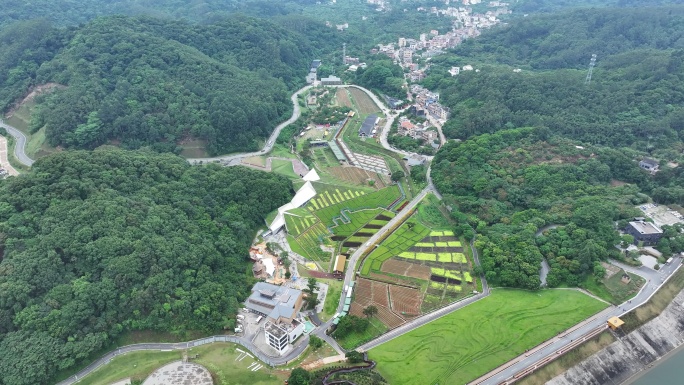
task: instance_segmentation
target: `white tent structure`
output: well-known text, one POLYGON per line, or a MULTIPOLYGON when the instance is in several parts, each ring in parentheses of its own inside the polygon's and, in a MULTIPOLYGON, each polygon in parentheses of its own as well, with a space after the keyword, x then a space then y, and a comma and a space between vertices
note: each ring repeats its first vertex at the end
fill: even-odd
POLYGON ((269 230, 273 233, 275 233, 285 225, 285 220, 284 215, 286 211, 303 206, 305 204, 317 194, 313 186, 310 181, 307 181, 297 192, 290 202, 278 208, 278 213, 276 217, 269 226, 269 230))
POLYGON ((318 174, 314 168, 312 168, 303 178, 303 180, 311 182, 314 181, 319 181, 320 179, 319 175, 318 174))
POLYGON ((292 198, 291 203, 295 208, 303 206, 305 204, 312 198, 316 195, 316 191, 310 181, 308 181, 297 191, 296 195, 292 198))
POLYGON ((269 277, 273 277, 275 270, 275 266, 271 258, 264 258, 262 260, 265 270, 269 277))

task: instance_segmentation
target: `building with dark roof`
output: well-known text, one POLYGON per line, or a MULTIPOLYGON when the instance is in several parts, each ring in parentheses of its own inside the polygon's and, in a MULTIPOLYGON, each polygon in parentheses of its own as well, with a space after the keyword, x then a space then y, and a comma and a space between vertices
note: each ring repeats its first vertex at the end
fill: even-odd
POLYGON ((375 114, 371 114, 366 118, 362 124, 361 128, 359 130, 359 136, 362 137, 370 137, 372 136, 372 132, 374 128, 378 118, 375 114))
POLYGON ((263 282, 259 282, 252 288, 252 292, 245 303, 245 307, 251 311, 266 316, 272 322, 276 324, 285 323, 291 323, 296 317, 302 305, 303 297, 302 291, 294 289, 270 284, 263 282))
POLYGON ((632 221, 628 223, 625 229, 625 232, 633 236, 636 242, 642 242, 645 244, 650 245, 657 244, 663 235, 663 231, 654 224, 650 222, 646 222, 642 220, 637 221, 632 221))

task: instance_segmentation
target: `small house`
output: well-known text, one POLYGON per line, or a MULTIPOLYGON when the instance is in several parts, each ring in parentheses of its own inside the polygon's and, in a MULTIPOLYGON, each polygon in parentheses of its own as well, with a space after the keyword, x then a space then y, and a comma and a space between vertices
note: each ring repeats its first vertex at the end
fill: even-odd
POLYGON ((639 163, 639 167, 652 173, 654 173, 658 171, 659 164, 656 160, 649 158, 643 158, 639 163))

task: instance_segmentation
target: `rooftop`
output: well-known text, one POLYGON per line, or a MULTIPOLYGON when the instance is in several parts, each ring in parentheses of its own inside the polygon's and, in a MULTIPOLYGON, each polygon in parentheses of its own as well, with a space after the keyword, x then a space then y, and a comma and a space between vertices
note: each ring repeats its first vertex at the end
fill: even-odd
POLYGON ((662 234, 662 230, 650 222, 638 221, 633 221, 628 223, 640 233, 643 234, 662 234))
POLYGON ((263 282, 257 282, 252 289, 252 293, 244 304, 249 309, 264 314, 273 319, 277 320, 281 317, 293 319, 299 309, 296 308, 298 299, 303 295, 300 290, 270 284, 263 282))
POLYGON ((265 331, 273 335, 278 339, 283 337, 287 332, 282 328, 277 325, 270 322, 265 323, 265 331))
POLYGON ((364 135, 368 137, 371 136, 373 128, 374 128, 377 117, 375 114, 371 114, 366 118, 362 124, 361 128, 359 130, 359 135, 364 135))

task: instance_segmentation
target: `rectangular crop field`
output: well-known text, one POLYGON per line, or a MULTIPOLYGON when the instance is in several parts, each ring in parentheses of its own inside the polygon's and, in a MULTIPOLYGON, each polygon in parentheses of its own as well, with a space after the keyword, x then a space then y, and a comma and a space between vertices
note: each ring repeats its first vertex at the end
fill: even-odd
POLYGON ((365 92, 355 88, 351 87, 348 89, 351 94, 356 105, 357 105, 359 114, 364 115, 364 116, 375 112, 379 112, 381 110, 377 105, 365 92))
POLYGON ((567 290, 547 290, 536 292, 517 290, 496 289, 490 296, 394 339, 369 351, 369 357, 377 362, 377 369, 390 384, 397 385, 422 384, 463 384, 469 382, 533 347, 605 308, 606 304, 579 292, 567 290))

